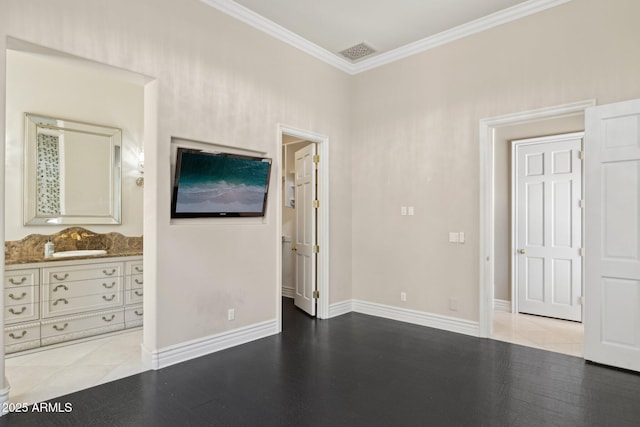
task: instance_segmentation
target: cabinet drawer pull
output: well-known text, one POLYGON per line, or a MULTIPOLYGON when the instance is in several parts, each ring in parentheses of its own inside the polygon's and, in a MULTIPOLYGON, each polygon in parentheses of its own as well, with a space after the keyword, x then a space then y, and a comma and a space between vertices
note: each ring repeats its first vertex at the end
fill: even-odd
POLYGON ((65 305, 69 303, 68 302, 67 299, 61 298, 62 299, 58 299, 53 302, 54 307, 55 306, 60 302, 64 302, 65 305))
POLYGON ((15 285, 19 285, 24 283, 27 279, 28 278, 23 276, 20 280, 21 281, 15 281, 13 277, 11 278, 9 278, 9 282, 15 285))
POLYGON ((12 299, 15 300, 20 300, 24 298, 28 294, 25 292, 23 292, 20 297, 18 297, 14 296, 11 292, 8 296, 12 299))
POLYGON ((112 314, 110 318, 108 319, 104 316, 103 315, 102 320, 106 322, 110 322, 114 320, 115 316, 115 314, 112 314))
POLYGON ((134 268, 136 272, 141 273, 143 272, 143 268, 138 266, 135 266, 134 268))
POLYGON ((20 339, 24 337, 27 333, 27 331, 25 330, 23 330, 20 336, 15 336, 13 332, 9 333, 9 336, 14 339, 20 339))
POLYGON ((114 293, 110 298, 106 296, 103 295, 102 298, 106 301, 113 301, 116 296, 114 293))
POLYGON ((24 313, 27 308, 26 306, 23 306, 19 312, 17 312, 12 308, 11 307, 8 311, 12 314, 16 315, 20 315, 20 314, 24 313))
POLYGON ((65 280, 69 277, 69 273, 65 273, 64 276, 60 277, 59 278, 58 274, 53 274, 53 277, 57 280, 61 281, 65 280))
POLYGON ((111 272, 106 271, 108 270, 103 270, 103 274, 110 276, 111 276, 116 273, 117 269, 113 268, 111 271, 111 272))
POLYGON ((60 327, 57 325, 53 325, 52 327, 57 331, 63 331, 68 327, 68 323, 66 323, 61 327, 60 327))
POLYGON ((134 290, 134 294, 139 297, 143 296, 143 292, 135 291, 134 290))
POLYGON ((134 314, 138 316, 142 316, 143 314, 143 312, 138 312, 140 311, 136 310, 135 309, 134 314))
POLYGON ((57 292, 58 289, 61 288, 65 290, 66 291, 68 291, 69 290, 67 286, 62 284, 63 285, 57 285, 53 290, 53 292, 57 292))
POLYGON ((143 280, 135 279, 134 278, 134 282, 139 285, 142 285, 143 284, 143 280))
POLYGON ((117 282, 112 282, 112 284, 110 286, 105 283, 102 283, 102 286, 107 289, 110 289, 114 287, 116 283, 117 282))

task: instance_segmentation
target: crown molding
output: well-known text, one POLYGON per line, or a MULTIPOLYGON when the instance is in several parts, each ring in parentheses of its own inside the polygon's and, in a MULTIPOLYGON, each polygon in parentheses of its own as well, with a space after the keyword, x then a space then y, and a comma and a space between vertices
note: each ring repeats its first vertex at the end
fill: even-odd
POLYGON ((353 64, 339 57, 335 54, 315 44, 270 20, 231 0, 200 0, 204 3, 255 28, 308 54, 348 74, 353 74, 352 70, 353 64))
POLYGON ((463 38, 498 26, 572 1, 573 0, 530 0, 459 26, 381 54, 360 61, 356 63, 352 63, 294 33, 266 18, 231 0, 200 0, 204 3, 308 54, 348 74, 353 75, 373 69, 463 38))

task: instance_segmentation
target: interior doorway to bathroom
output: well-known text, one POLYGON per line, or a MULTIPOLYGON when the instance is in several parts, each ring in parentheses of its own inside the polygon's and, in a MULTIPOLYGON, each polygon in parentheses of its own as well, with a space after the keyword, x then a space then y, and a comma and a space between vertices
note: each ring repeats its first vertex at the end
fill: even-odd
MULTIPOLYGON (((5 174, 6 178, 4 221, 5 240, 15 241, 32 234, 53 235, 68 227, 82 226, 88 232, 72 234, 67 238, 78 240, 114 232, 129 237, 142 236, 144 227, 143 146, 146 122, 145 117, 146 88, 151 78, 11 38, 7 41, 6 62, 6 95, 5 174), (113 126, 123 130, 118 165, 112 173, 121 179, 120 191, 116 191, 122 215, 120 224, 73 223, 71 219, 62 224, 32 226, 24 223, 22 213, 25 177, 22 169, 24 162, 24 113, 35 112, 47 117, 113 126)), ((55 301, 40 292, 39 283, 34 280, 34 288, 15 294, 16 303, 26 304, 27 292, 33 292, 33 315, 27 323, 20 318, 4 321, 3 326, 9 328, 29 327, 30 345, 5 356, 3 362, 10 387, 9 401, 31 403, 70 393, 146 370, 141 361, 141 344, 143 340, 143 328, 133 323, 143 315, 143 292, 149 291, 149 286, 142 286, 142 271, 135 279, 137 288, 125 294, 125 269, 120 269, 121 275, 102 285, 109 294, 103 295, 105 302, 113 301, 110 311, 86 317, 84 309, 58 316, 44 313, 43 304, 59 302, 70 307, 82 297, 69 296, 55 301), (55 330, 67 335, 59 340, 40 340, 41 326, 51 319, 55 330), (127 313, 116 302, 128 300, 132 309, 127 313), (86 319, 97 319, 110 327, 102 329, 86 319), (73 316, 80 333, 71 334, 73 316), (115 286, 120 286, 121 292, 114 301, 115 286)), ((53 168, 68 181, 82 184, 83 178, 65 174, 61 159, 60 166, 53 168)), ((36 271, 49 267, 43 263, 20 265, 36 271)), ((24 334, 15 335, 17 343, 24 334)), ((85 155, 97 155, 94 150, 85 155)), ((61 137, 59 147, 66 141, 61 137)), ((20 307, 18 313, 27 312, 20 307)), ((74 261, 64 261, 68 266, 74 261)), ((66 287, 60 285, 60 292, 66 287)))
POLYGON ((293 299, 296 307, 310 315, 324 318, 328 317, 328 178, 328 139, 322 135, 281 127, 280 138, 280 188, 281 200, 279 221, 281 228, 281 291, 277 295, 293 299))

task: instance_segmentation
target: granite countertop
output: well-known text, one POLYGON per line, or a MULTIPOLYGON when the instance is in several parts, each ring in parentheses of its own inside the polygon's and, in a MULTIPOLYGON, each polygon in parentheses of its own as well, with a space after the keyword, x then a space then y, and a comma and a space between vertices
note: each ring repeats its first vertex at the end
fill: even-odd
POLYGON ((71 227, 54 234, 48 235, 32 234, 20 240, 12 241, 5 241, 5 265, 21 264, 41 262, 54 262, 66 260, 103 258, 129 256, 141 256, 143 252, 143 237, 130 237, 114 232, 102 234, 96 233, 81 227, 71 227), (96 249, 107 250, 106 254, 74 257, 44 258, 44 244, 50 240, 55 245, 55 252, 60 252, 76 250, 92 250, 96 249))

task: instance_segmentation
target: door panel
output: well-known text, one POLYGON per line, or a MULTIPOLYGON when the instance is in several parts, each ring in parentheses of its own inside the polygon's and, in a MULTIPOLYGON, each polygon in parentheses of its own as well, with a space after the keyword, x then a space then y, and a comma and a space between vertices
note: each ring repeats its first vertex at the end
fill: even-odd
POLYGON ((586 199, 585 219, 586 223, 585 282, 585 359, 630 370, 640 371, 640 210, 640 100, 635 100, 589 108, 585 115, 586 133, 585 137, 586 199))
POLYGON ((576 321, 582 321, 582 308, 580 300, 582 293, 582 267, 580 251, 582 243, 582 213, 579 205, 582 193, 582 163, 578 156, 582 145, 582 133, 515 141, 514 147, 515 223, 517 257, 516 267, 517 305, 519 312, 541 315, 576 321))
POLYGON ((316 314, 316 305, 313 293, 316 288, 316 255, 314 251, 316 231, 316 210, 313 203, 316 198, 316 169, 313 159, 316 153, 316 144, 311 144, 295 152, 295 198, 296 220, 295 262, 296 270, 296 280, 294 298, 294 304, 312 316, 316 314))

